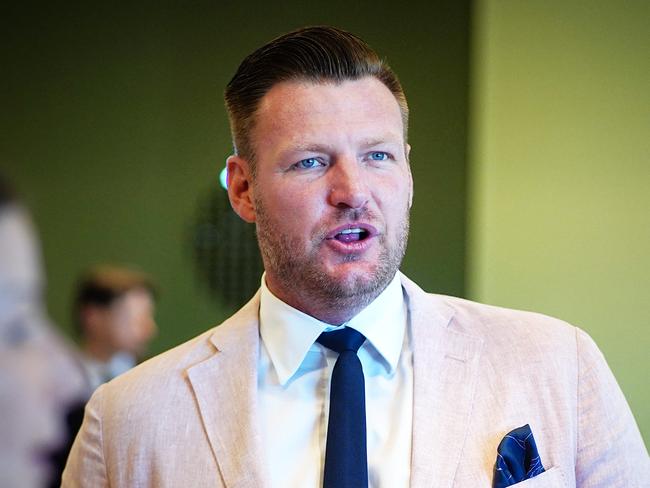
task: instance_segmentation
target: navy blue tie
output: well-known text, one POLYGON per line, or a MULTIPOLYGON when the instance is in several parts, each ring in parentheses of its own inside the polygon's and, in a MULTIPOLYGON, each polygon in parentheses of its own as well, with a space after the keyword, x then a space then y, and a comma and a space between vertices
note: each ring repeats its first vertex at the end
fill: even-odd
POLYGON ((347 327, 333 331, 322 333, 316 341, 328 348, 340 354, 333 369, 331 380, 330 401, 323 488, 368 488, 368 476, 366 436, 365 384, 362 366, 356 352, 366 340, 364 336, 356 330, 347 327))

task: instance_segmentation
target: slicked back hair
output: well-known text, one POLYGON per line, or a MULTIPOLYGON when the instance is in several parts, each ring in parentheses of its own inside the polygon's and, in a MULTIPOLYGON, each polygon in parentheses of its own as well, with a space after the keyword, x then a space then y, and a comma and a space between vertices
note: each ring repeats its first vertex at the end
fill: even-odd
POLYGON ((255 117, 260 101, 274 85, 287 81, 307 81, 316 83, 327 82, 340 83, 347 80, 357 80, 368 76, 377 78, 391 91, 399 105, 402 117, 405 142, 408 128, 408 105, 401 85, 396 75, 368 44, 355 35, 337 28, 326 26, 317 26, 299 29, 278 37, 256 50, 244 59, 225 90, 225 100, 230 122, 235 154, 247 159, 254 176, 256 157, 251 137, 255 124, 255 117))

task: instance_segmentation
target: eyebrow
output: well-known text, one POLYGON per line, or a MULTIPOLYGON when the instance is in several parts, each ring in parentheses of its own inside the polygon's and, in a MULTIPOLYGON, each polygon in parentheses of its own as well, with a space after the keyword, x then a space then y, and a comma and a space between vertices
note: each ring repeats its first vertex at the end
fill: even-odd
POLYGON ((332 150, 332 146, 326 144, 310 143, 297 143, 286 148, 282 153, 303 152, 329 152, 332 150))
MULTIPOLYGON (((303 143, 299 142, 294 145, 291 145, 283 150, 282 153, 305 152, 320 152, 327 153, 333 151, 333 146, 327 144, 313 143, 303 143)), ((361 143, 362 149, 384 144, 396 144, 401 146, 400 136, 392 133, 388 133, 380 137, 368 138, 361 143)))
POLYGON ((403 143, 398 139, 401 139, 394 134, 386 134, 385 136, 378 138, 369 139, 365 140, 362 146, 366 148, 384 144, 395 144, 400 145, 403 143))

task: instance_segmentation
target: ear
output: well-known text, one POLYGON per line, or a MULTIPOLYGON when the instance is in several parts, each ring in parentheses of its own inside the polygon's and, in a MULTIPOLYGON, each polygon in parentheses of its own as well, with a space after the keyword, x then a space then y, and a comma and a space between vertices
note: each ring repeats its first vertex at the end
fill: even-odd
POLYGON ((230 202, 233 209, 243 220, 250 223, 255 222, 255 209, 253 201, 250 168, 247 160, 237 155, 231 155, 227 160, 227 189, 230 202))
POLYGON ((406 144, 406 151, 405 151, 407 166, 409 181, 409 210, 412 206, 413 196, 413 180, 410 165, 410 154, 411 148, 410 144, 406 144))

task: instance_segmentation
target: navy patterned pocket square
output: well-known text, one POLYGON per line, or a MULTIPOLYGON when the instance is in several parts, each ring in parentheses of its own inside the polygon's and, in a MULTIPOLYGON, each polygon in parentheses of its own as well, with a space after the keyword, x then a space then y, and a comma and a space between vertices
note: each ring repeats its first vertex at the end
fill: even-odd
POLYGON ((545 470, 542 464, 530 426, 527 424, 523 426, 513 430, 506 435, 499 444, 497 451, 497 457, 494 470, 493 488, 505 488, 543 473, 545 470))

